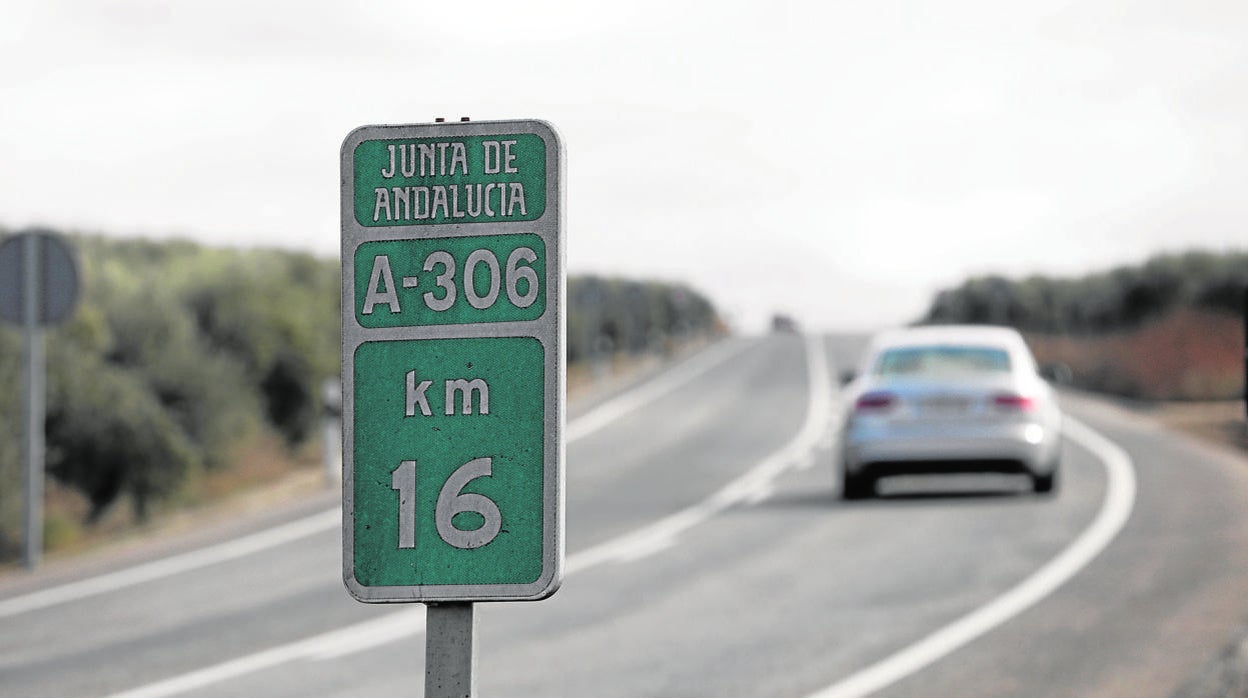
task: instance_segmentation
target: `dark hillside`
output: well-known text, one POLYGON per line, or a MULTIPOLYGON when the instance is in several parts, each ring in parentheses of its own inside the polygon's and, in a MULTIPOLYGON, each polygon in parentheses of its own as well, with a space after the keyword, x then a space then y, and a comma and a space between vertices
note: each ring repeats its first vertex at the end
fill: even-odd
POLYGON ((1018 281, 996 276, 976 277, 937 295, 921 323, 1009 324, 1025 332, 1040 362, 1062 362, 1071 368, 1075 386, 1134 398, 1200 400, 1237 398, 1243 394, 1243 314, 1248 285, 1248 253, 1193 252, 1156 256, 1137 266, 1125 266, 1076 278, 1054 278, 1035 276, 1018 281))
POLYGON ((1010 325, 1026 331, 1073 335, 1090 335, 1133 329, 1183 307, 1241 314, 1248 283, 1248 253, 1217 253, 1196 251, 1156 256, 1137 266, 1122 266, 1109 271, 1072 278, 1033 276, 1018 281, 999 276, 973 277, 957 287, 939 292, 922 320, 924 324, 950 322, 1010 325))

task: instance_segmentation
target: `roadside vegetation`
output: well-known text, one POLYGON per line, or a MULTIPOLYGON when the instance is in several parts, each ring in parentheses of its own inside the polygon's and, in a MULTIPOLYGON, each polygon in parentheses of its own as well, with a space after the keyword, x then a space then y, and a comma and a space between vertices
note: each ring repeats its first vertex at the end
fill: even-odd
POLYGON ((958 287, 939 292, 921 323, 949 322, 1011 325, 1024 332, 1040 363, 1060 363, 1070 368, 1071 383, 1076 387, 1134 399, 1157 400, 1222 400, 1243 396, 1244 323, 1245 295, 1248 291, 1248 253, 1191 252, 1154 256, 1143 263, 1073 278, 1033 276, 1018 281, 994 275, 969 279, 958 287))
MULTIPOLYGON (((319 462, 324 382, 337 379, 341 359, 339 261, 290 251, 221 249, 186 242, 71 236, 81 258, 85 284, 78 310, 68 322, 47 332, 47 446, 48 496, 44 536, 49 549, 81 546, 101 536, 148 522, 155 515, 196 504, 319 462)), ((571 368, 625 354, 663 353, 723 331, 712 303, 684 285, 591 277, 569 279, 567 352, 571 368)), ((14 326, 0 326, 0 484, 0 564, 18 559, 21 542, 21 335, 14 326)))

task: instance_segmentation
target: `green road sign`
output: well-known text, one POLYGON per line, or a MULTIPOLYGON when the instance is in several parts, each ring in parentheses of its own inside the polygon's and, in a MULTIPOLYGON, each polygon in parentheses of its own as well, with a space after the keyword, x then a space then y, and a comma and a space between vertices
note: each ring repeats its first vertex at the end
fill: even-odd
POLYGON ((366 328, 529 321, 541 318, 547 308, 541 282, 546 268, 546 246, 540 236, 529 233, 503 235, 367 242, 356 248, 354 263, 356 322, 366 328))
POLYGON ((547 191, 547 141, 537 133, 503 133, 484 136, 438 136, 419 138, 378 138, 360 142, 353 152, 354 211, 357 224, 368 227, 536 221, 545 214, 547 191))
POLYGON ((563 371, 562 148, 554 129, 540 120, 364 127, 350 133, 342 148, 343 517, 344 579, 350 594, 366 602, 417 602, 529 600, 547 597, 559 586, 563 554, 562 478, 563 371))

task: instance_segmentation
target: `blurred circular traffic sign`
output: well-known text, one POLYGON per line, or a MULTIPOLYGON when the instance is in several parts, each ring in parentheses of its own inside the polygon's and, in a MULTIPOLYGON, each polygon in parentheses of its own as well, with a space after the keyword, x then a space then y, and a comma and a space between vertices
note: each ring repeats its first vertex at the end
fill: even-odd
POLYGON ((34 272, 36 290, 35 307, 37 324, 49 325, 69 318, 76 304, 80 293, 80 278, 77 259, 73 250, 63 238, 51 232, 42 230, 30 230, 13 235, 0 244, 0 319, 19 324, 24 322, 25 291, 27 274, 34 272), (27 240, 34 245, 33 255, 28 257, 27 240))

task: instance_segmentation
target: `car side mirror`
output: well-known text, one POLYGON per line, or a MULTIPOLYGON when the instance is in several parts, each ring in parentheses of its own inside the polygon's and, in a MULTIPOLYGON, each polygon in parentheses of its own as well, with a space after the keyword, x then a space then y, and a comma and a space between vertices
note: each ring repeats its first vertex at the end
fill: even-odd
POLYGON ((1061 386, 1070 386, 1073 382, 1073 372, 1069 365, 1063 362, 1051 362, 1045 364, 1040 367, 1039 372, 1040 376, 1051 383, 1061 386))

